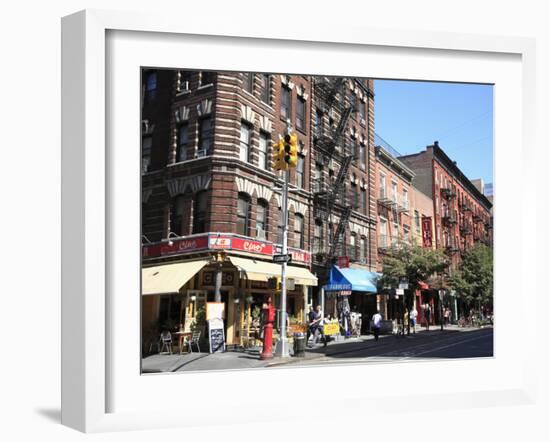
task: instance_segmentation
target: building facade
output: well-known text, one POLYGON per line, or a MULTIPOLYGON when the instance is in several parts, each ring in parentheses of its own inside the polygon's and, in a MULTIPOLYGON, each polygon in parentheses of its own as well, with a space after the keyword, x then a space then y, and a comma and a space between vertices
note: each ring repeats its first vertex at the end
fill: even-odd
POLYGON ((198 309, 207 302, 216 301, 224 304, 227 343, 243 342, 243 323, 249 322, 251 312, 262 305, 269 291, 266 280, 276 269, 271 259, 282 241, 281 214, 281 175, 272 169, 272 144, 286 129, 287 120, 295 128, 301 148, 298 166, 291 174, 292 191, 289 202, 288 243, 293 259, 288 275, 296 280, 295 289, 289 291, 289 315, 298 322, 304 319, 310 285, 317 285, 316 278, 307 270, 311 265, 310 245, 311 197, 309 186, 310 156, 306 154, 310 145, 311 80, 306 77, 242 73, 171 70, 145 70, 143 74, 142 171, 142 222, 144 267, 157 267, 162 271, 167 264, 205 261, 204 265, 190 277, 179 291, 182 296, 160 294, 143 297, 143 323, 164 322, 181 322, 188 329, 198 309))
POLYGON ((435 241, 436 247, 445 249, 448 253, 452 263, 451 268, 456 269, 459 262, 461 253, 473 247, 476 242, 492 245, 492 204, 482 192, 464 175, 455 162, 448 157, 436 141, 424 151, 416 154, 401 156, 400 159, 416 173, 416 187, 432 199, 434 209, 435 241))
MULTIPOLYGON (((374 270, 377 262, 374 181, 375 162, 373 148, 374 99, 372 80, 315 77, 298 75, 145 69, 142 76, 142 205, 143 278, 148 287, 142 303, 142 322, 144 333, 163 324, 181 323, 186 330, 192 326, 200 310, 209 302, 223 303, 226 339, 229 344, 241 344, 251 336, 249 331, 254 315, 273 291, 267 287, 267 277, 280 275, 280 267, 272 263, 272 255, 280 252, 282 240, 282 174, 272 169, 272 145, 290 126, 299 139, 299 160, 296 168, 290 171, 288 243, 293 262, 287 268, 296 285, 288 297, 288 314, 293 322, 304 323, 308 304, 319 301, 319 287, 326 282, 328 270, 339 256, 348 256, 356 266, 374 270), (160 292, 162 276, 177 268, 181 286, 168 292, 160 292)), ((280 301, 275 293, 275 306, 280 301)))

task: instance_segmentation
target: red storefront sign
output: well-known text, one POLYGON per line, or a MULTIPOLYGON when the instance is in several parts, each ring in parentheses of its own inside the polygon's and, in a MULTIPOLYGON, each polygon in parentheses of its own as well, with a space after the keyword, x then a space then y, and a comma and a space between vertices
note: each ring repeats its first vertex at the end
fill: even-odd
POLYGON ((200 237, 186 238, 180 239, 172 241, 172 244, 168 243, 161 245, 160 250, 160 254, 164 255, 176 253, 183 253, 185 252, 206 249, 208 245, 207 236, 198 236, 200 237))
POLYGON ((422 237, 423 247, 426 248, 431 248, 432 246, 432 224, 431 217, 427 217, 423 216, 422 219, 422 237))
MULTIPOLYGON (((268 242, 260 241, 248 238, 230 234, 205 234, 175 239, 166 242, 144 245, 142 249, 143 257, 154 257, 205 250, 233 250, 266 256, 271 256, 275 253, 280 253, 281 246, 268 242)), ((288 248, 288 253, 292 255, 292 261, 310 265, 311 257, 310 253, 304 250, 288 248)))
POLYGON ((273 256, 273 247, 272 243, 267 243, 238 237, 234 237, 232 240, 231 250, 237 250, 265 255, 273 256))

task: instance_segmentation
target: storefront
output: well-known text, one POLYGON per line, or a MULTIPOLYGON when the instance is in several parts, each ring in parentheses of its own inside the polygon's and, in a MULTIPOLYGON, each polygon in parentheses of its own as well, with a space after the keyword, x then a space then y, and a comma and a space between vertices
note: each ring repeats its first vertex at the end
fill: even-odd
MULTIPOLYGON (((260 335, 259 320, 261 309, 268 295, 272 296, 276 309, 280 304, 279 294, 268 288, 268 278, 281 276, 281 266, 272 262, 272 254, 277 252, 276 247, 270 243, 248 239, 235 235, 209 234, 177 241, 169 245, 153 245, 144 252, 144 266, 148 262, 169 259, 171 260, 142 268, 142 328, 144 336, 152 330, 181 326, 186 332, 198 327, 204 330, 206 304, 215 301, 218 281, 223 313, 226 341, 228 345, 243 345, 260 335), (182 246, 187 253, 179 254, 182 246), (201 248, 189 249, 193 245, 201 248)), ((309 286, 317 286, 317 278, 303 265, 287 265, 287 278, 290 288, 287 292, 287 310, 290 322, 294 324, 305 324, 309 286)), ((307 264, 310 258, 306 251, 290 251, 296 264, 307 264)))
POLYGON ((360 313, 362 318, 361 334, 368 332, 368 323, 370 319, 379 308, 380 298, 377 294, 377 282, 380 274, 357 268, 341 268, 335 265, 331 269, 328 284, 324 285, 325 299, 325 315, 338 318, 345 332, 346 324, 348 316, 353 312, 360 313))

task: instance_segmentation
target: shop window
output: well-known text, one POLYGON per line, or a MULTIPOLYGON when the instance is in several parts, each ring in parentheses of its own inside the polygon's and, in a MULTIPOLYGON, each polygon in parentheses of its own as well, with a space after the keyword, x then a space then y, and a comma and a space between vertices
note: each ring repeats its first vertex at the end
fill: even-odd
POLYGON ((250 204, 250 197, 246 194, 240 193, 238 198, 237 217, 237 233, 245 236, 249 236, 249 226, 250 204))

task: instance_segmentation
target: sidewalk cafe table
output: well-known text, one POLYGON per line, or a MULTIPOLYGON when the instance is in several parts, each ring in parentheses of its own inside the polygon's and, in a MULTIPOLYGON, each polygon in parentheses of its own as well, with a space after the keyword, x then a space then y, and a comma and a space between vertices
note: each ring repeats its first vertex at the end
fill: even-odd
POLYGON ((183 351, 183 345, 185 341, 186 337, 187 338, 191 339, 192 335, 192 332, 179 331, 174 333, 178 338, 178 342, 179 352, 181 355, 183 351))

